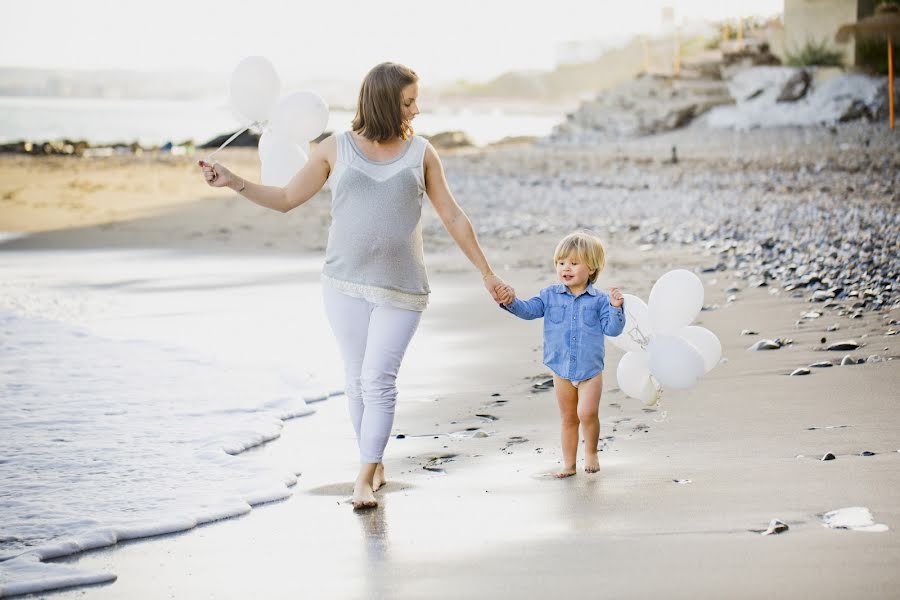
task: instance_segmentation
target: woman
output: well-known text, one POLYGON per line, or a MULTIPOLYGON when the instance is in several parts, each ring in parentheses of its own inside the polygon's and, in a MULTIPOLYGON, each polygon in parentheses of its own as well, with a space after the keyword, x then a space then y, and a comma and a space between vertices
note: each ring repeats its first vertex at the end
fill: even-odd
POLYGON ((328 182, 332 192, 332 219, 322 277, 326 313, 344 361, 347 399, 360 451, 360 470, 354 486, 352 502, 355 509, 377 507, 375 493, 385 482, 383 454, 392 427, 397 390, 395 383, 400 364, 427 303, 429 290, 424 262, 421 217, 422 197, 425 192, 449 233, 482 276, 485 287, 498 304, 512 301, 514 292, 494 274, 478 242, 471 223, 450 192, 439 157, 429 142, 413 133, 411 122, 417 114, 418 77, 410 68, 394 63, 382 63, 371 69, 362 83, 352 130, 326 138, 312 150, 307 163, 284 188, 250 183, 219 164, 199 163, 209 186, 229 187, 255 203, 284 213, 308 201, 328 182))

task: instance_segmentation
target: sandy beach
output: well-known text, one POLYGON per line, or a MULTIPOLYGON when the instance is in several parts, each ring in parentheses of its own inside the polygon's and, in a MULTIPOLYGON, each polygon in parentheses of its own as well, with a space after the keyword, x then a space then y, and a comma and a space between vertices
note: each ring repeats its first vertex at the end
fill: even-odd
MULTIPOLYGON (((541 325, 504 315, 492 302, 430 208, 425 209, 426 255, 433 294, 400 373, 398 410, 385 461, 388 478, 377 510, 355 514, 348 505, 357 453, 342 396, 315 403, 313 415, 285 420, 279 437, 239 455, 299 472, 288 498, 257 506, 246 514, 174 534, 136 540, 53 560, 59 564, 116 575, 112 582, 23 597, 76 598, 290 598, 302 594, 323 598, 541 598, 559 594, 593 597, 746 598, 893 598, 900 583, 900 442, 896 390, 900 383, 896 267, 900 143, 879 124, 856 123, 838 127, 740 132, 696 129, 590 148, 542 144, 449 153, 443 156, 450 186, 473 221, 494 268, 526 299, 553 281, 550 256, 560 236, 578 227, 590 227, 606 240, 608 264, 598 283, 646 298, 655 280, 672 268, 691 268, 705 284, 705 309, 696 322, 719 335, 724 361, 689 391, 666 390, 659 406, 648 409, 618 390, 614 369, 623 352, 608 345, 601 419, 601 473, 556 480, 550 474, 560 465, 559 418, 553 391, 537 387, 550 373, 541 363, 541 325), (860 294, 811 303, 816 281, 790 287, 800 265, 828 266, 819 257, 865 267, 841 276, 860 294), (866 507, 884 532, 825 527, 822 514, 849 507, 866 507), (777 351, 747 351, 756 341, 779 338, 786 342, 777 351), (791 371, 823 360, 835 365, 792 378, 791 371), (760 535, 774 518, 790 527, 778 535, 760 535), (769 236, 780 257, 761 254, 759 240, 769 236), (827 351, 828 344, 853 339, 859 348, 827 351)), ((148 156, 99 159, 0 156, 0 259, 9 267, 43 252, 117 252, 165 248, 175 262, 192 256, 271 257, 313 264, 323 256, 329 220, 328 191, 287 215, 267 211, 227 192, 205 188, 191 158, 148 156)), ((251 178, 259 173, 255 150, 226 150, 219 160, 251 178)), ((299 342, 334 353, 331 341, 312 337, 299 342)), ((10 295, 30 282, 23 277, 3 282, 10 295)))

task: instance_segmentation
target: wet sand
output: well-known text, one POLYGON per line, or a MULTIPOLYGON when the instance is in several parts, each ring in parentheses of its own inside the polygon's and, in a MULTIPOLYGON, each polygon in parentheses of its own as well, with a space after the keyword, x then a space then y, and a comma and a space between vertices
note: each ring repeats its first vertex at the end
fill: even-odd
MULTIPOLYGON (((380 509, 354 514, 348 503, 357 457, 342 397, 318 403, 316 416, 287 421, 280 439, 252 451, 299 464, 302 473, 290 499, 253 509, 249 514, 181 534, 130 542, 60 560, 117 574, 116 582, 42 595, 57 598, 329 597, 356 598, 544 597, 556 594, 644 598, 653 594, 677 598, 716 597, 892 598, 898 587, 900 507, 900 420, 894 400, 900 379, 897 360, 818 369, 804 377, 788 377, 791 370, 825 359, 837 362, 848 352, 824 352, 821 341, 856 340, 866 345, 850 355, 900 356, 897 336, 884 336, 900 310, 867 311, 858 318, 828 316, 796 324, 810 303, 767 288, 744 288, 728 303, 733 272, 702 273, 709 307, 696 321, 719 335, 726 360, 689 391, 667 391, 655 412, 619 392, 614 371, 622 352, 608 347, 605 389, 601 406, 601 473, 570 478, 558 481, 549 475, 559 466, 558 413, 552 391, 533 391, 549 372, 540 362, 541 323, 516 320, 493 306, 459 251, 440 239, 429 241, 428 260, 433 299, 401 370, 398 412, 385 460, 389 483, 379 494, 380 509), (850 506, 866 506, 890 531, 881 533, 826 529, 818 515, 850 506), (754 341, 780 337, 794 340, 777 351, 747 352, 754 341), (758 534, 776 517, 791 527, 774 537, 758 534), (828 451, 837 455, 834 461, 817 460, 828 451), (824 331, 834 321, 842 326, 838 332, 824 331)), ((289 215, 269 214, 229 195, 198 191, 187 175, 177 175, 187 199, 174 210, 154 208, 152 215, 131 215, 112 224, 89 223, 10 242, 12 248, 150 245, 229 252, 287 252, 301 257, 320 256, 328 205, 325 196, 289 215)), ((619 286, 646 299, 653 281, 672 267, 699 269, 716 260, 695 245, 659 244, 647 249, 627 231, 608 233, 608 265, 599 286, 619 286)), ((481 238, 496 269, 526 298, 553 280, 546 260, 559 236, 555 230, 506 236, 500 223, 497 234, 481 238)), ((448 165, 479 164, 463 155, 449 158, 448 165)))

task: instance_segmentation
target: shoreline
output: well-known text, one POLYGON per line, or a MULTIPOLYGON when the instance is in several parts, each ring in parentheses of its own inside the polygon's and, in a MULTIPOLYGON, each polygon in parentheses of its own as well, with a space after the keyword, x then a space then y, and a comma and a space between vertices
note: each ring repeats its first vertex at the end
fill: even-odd
MULTIPOLYGON (((810 295, 829 288, 812 281, 787 291, 788 280, 772 277, 767 288, 748 285, 757 267, 752 245, 770 224, 753 216, 753 206, 772 206, 793 227, 802 228, 810 217, 796 207, 813 206, 839 226, 842 206, 868 217, 883 213, 886 232, 862 228, 878 251, 891 252, 897 176, 882 170, 900 159, 894 152, 877 159, 852 153, 893 142, 879 131, 855 125, 792 139, 792 132, 725 133, 706 140, 693 130, 593 149, 539 145, 445 154, 451 187, 474 222, 494 269, 527 298, 553 278, 547 257, 562 231, 593 227, 608 241, 608 264, 599 286, 617 286, 646 299, 653 281, 672 267, 690 268, 704 281, 707 308, 695 321, 720 335, 726 360, 690 390, 666 393, 656 413, 621 395, 614 378, 621 352, 610 345, 601 411, 601 474, 558 481, 547 476, 558 460, 558 416, 552 391, 533 391, 547 370, 540 362, 540 323, 514 320, 491 304, 472 269, 427 208, 423 222, 433 299, 400 373, 400 406, 387 456, 389 483, 379 510, 355 515, 346 504, 355 467, 355 444, 339 397, 318 404, 315 418, 288 421, 279 440, 248 451, 275 464, 300 464, 302 472, 288 499, 209 528, 109 547, 59 560, 60 564, 116 573, 117 582, 89 588, 93 597, 121 597, 266 595, 277 598, 307 593, 331 597, 485 597, 582 592, 595 586, 617 597, 778 595, 784 587, 821 597, 888 596, 900 581, 892 566, 900 557, 897 415, 892 398, 900 379, 897 335, 886 335, 900 316, 893 287, 881 295, 887 302, 854 309, 855 296, 810 304, 810 295), (889 532, 870 535, 824 528, 820 513, 864 505, 889 532), (822 337, 831 342, 853 338, 863 346, 848 353, 863 359, 876 352, 883 361, 813 370, 808 377, 788 377, 792 370, 826 359, 836 364, 846 352, 825 352, 822 337), (726 228, 705 239, 696 233, 724 219, 745 219, 746 246, 720 247, 726 228), (774 351, 748 352, 747 347, 762 338, 794 340, 774 351), (777 517, 791 528, 773 539, 753 533, 777 517), (666 163, 673 143, 679 147, 679 163, 666 163), (836 460, 816 460, 830 451, 836 460)), ((109 253, 133 249, 161 249, 175 260, 198 256, 276 256, 306 262, 322 258, 330 209, 327 192, 289 215, 273 214, 238 197, 201 187, 192 162, 146 158, 66 163, 67 159, 31 161, 0 157, 4 219, 0 231, 30 225, 44 230, 0 245, 10 260, 46 250, 109 253)), ((229 150, 229 164, 258 169, 253 151, 229 150)), ((58 598, 81 596, 86 588, 53 593, 58 598)))

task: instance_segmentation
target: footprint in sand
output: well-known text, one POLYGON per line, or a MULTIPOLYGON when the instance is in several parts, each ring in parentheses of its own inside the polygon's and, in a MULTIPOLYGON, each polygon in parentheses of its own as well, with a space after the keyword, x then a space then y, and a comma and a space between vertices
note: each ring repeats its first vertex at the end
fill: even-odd
POLYGON ((488 414, 483 413, 481 414, 477 414, 474 416, 491 421, 495 421, 499 420, 499 418, 495 416, 488 414))
POLYGON ((428 471, 444 474, 446 473, 444 466, 454 460, 459 455, 455 454, 443 454, 436 456, 430 456, 428 462, 422 468, 428 471))

